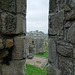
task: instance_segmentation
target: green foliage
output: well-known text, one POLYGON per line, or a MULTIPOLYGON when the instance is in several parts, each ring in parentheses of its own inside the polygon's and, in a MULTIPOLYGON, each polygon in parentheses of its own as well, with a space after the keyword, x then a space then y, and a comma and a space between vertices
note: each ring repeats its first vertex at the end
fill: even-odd
POLYGON ((48 51, 46 51, 44 52, 36 53, 35 55, 48 58, 48 51))
POLYGON ((48 41, 46 41, 46 50, 48 50, 48 41))
POLYGON ((42 70, 39 68, 35 66, 26 64, 26 69, 27 75, 47 75, 47 72, 46 67, 42 70))

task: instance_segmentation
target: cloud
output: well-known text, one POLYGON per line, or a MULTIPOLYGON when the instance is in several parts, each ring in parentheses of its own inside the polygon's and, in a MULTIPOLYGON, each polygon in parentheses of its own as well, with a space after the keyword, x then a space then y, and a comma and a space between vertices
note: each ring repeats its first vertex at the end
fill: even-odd
POLYGON ((26 0, 29 2, 27 2, 28 6, 27 7, 27 31, 29 31, 34 30, 32 31, 36 30, 40 30, 46 33, 48 32, 48 2, 49 4, 48 0, 32 0, 34 1, 30 0, 26 0))

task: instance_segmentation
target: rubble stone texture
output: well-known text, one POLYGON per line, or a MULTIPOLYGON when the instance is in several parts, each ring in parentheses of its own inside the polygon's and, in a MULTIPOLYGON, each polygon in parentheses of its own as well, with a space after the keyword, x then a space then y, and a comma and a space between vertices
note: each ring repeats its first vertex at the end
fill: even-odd
POLYGON ((50 1, 49 4, 49 30, 48 34, 49 40, 48 57, 49 62, 48 63, 47 71, 47 75, 75 75, 75 0, 48 0, 50 1))
POLYGON ((26 75, 25 63, 26 57, 26 47, 24 47, 26 43, 25 39, 26 33, 26 0, 0 0, 0 75, 26 75))

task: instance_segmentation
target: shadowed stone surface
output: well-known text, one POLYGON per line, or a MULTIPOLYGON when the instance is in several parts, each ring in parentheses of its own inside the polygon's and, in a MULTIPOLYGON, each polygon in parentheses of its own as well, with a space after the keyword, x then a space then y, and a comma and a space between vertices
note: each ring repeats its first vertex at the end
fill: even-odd
POLYGON ((67 35, 67 40, 70 42, 75 44, 75 23, 73 23, 71 27, 69 29, 67 35))
POLYGON ((49 45, 48 49, 49 47, 48 51, 49 49, 48 54, 48 60, 52 63, 56 65, 56 47, 55 43, 53 39, 49 39, 48 45, 49 43, 48 47, 49 45))
MULTIPOLYGON (((49 51, 48 56, 49 56, 48 59, 49 63, 48 61, 47 75, 75 75, 75 0, 56 0, 55 6, 58 6, 54 9, 53 10, 53 12, 49 12, 49 31, 48 33, 49 39, 53 39, 54 42, 55 40, 55 45, 52 44, 52 41, 49 40, 50 44, 49 42, 48 53, 49 51), (55 64, 53 63, 55 62, 50 62, 51 57, 52 58, 53 60, 56 59, 55 64), (56 67, 59 71, 60 70, 61 73, 60 74, 57 70, 57 73, 55 69, 56 67), (55 49, 54 50, 55 47, 56 46, 56 52, 53 52, 55 49), (57 12, 55 12, 56 10, 57 8, 57 12), (55 56, 56 54, 56 57, 53 56, 55 56), (52 56, 53 57, 54 57, 53 59, 52 56)), ((51 4, 50 2, 50 6, 49 11, 54 7, 53 3, 51 4)), ((51 3, 53 0, 50 0, 51 3)))
POLYGON ((1 16, 2 20, 1 24, 2 22, 2 33, 5 34, 10 34, 15 33, 16 29, 16 19, 15 15, 13 15, 9 13, 2 13, 1 16))
POLYGON ((10 62, 10 66, 4 65, 2 66, 2 70, 3 74, 1 75, 25 75, 25 60, 15 60, 17 61, 12 61, 10 62))
POLYGON ((15 15, 8 13, 5 12, 1 14, 1 22, 2 26, 1 24, 2 28, 2 32, 1 30, 2 34, 6 34, 4 35, 8 34, 12 35, 13 34, 20 34, 25 33, 26 35, 25 27, 25 23, 26 25, 25 20, 25 16, 24 16, 20 14, 15 15))
POLYGON ((55 67, 49 64, 47 68, 47 75, 61 75, 61 71, 55 67))
POLYGON ((25 40, 26 32, 26 0, 0 0, 0 75, 26 75, 26 70, 25 66, 26 67, 25 63, 26 57, 26 47, 24 47, 26 42, 25 40))
POLYGON ((16 12, 16 1, 14 0, 0 0, 0 9, 5 10, 12 12, 16 12))
POLYGON ((63 56, 72 57, 72 48, 71 48, 67 46, 57 46, 57 52, 63 56))
POLYGON ((17 2, 17 13, 27 14, 26 13, 26 0, 16 0, 17 2))
POLYGON ((64 11, 60 11, 59 13, 51 14, 49 18, 50 18, 49 21, 49 26, 50 28, 48 33, 51 35, 57 35, 55 34, 60 35, 61 35, 61 34, 63 27, 63 23, 64 15, 64 11))
POLYGON ((15 45, 12 55, 12 59, 22 59, 26 57, 25 54, 25 50, 24 47, 25 49, 24 45, 25 47, 24 43, 26 43, 24 41, 25 37, 15 37, 14 39, 15 45))

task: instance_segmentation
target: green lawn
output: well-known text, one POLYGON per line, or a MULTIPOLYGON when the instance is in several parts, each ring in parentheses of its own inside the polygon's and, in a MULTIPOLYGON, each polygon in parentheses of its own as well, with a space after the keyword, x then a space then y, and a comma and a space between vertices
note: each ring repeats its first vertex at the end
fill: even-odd
POLYGON ((46 50, 48 50, 48 41, 46 41, 46 50))
POLYGON ((44 52, 36 53, 35 55, 48 58, 48 51, 46 51, 44 52))
POLYGON ((27 75, 47 75, 47 72, 46 67, 42 70, 39 68, 35 66, 26 64, 26 69, 27 75))

